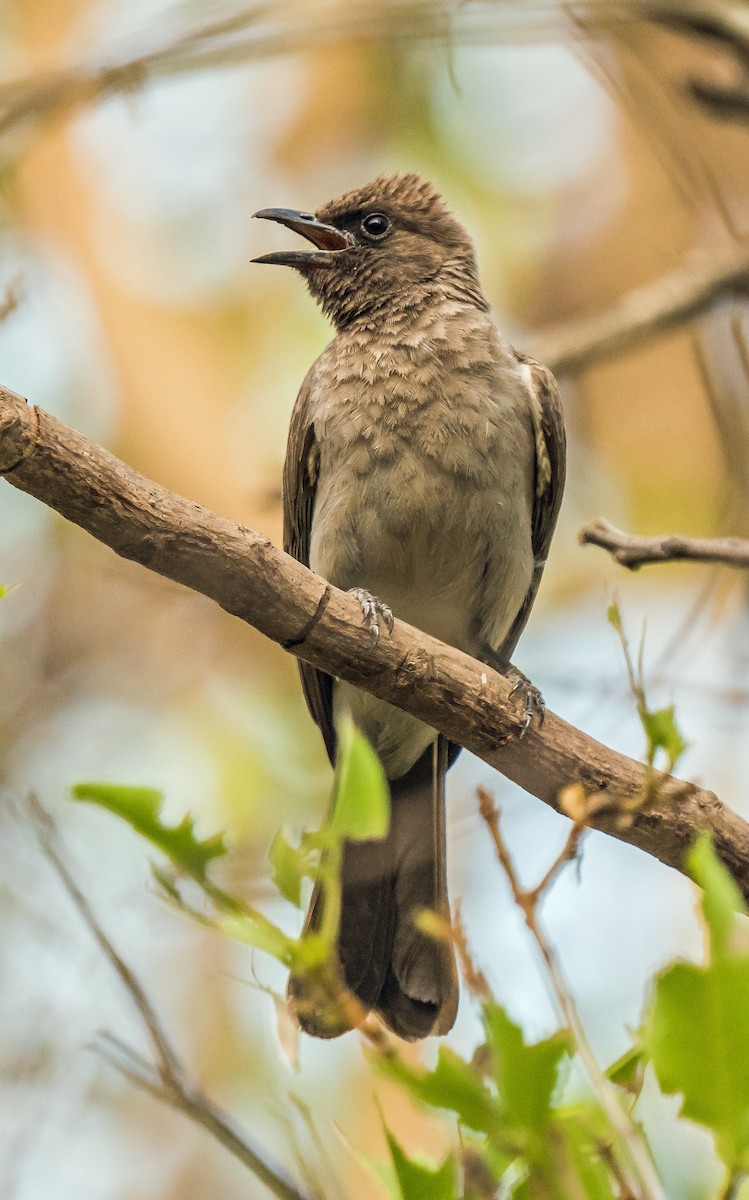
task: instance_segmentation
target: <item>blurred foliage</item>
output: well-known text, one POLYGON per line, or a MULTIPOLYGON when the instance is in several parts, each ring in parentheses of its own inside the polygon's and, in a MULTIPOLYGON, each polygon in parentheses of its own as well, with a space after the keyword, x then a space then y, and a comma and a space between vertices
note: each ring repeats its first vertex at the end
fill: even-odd
POLYGON ((608 620, 618 635, 624 656, 631 691, 636 703, 637 713, 647 738, 646 761, 650 768, 654 767, 657 754, 661 749, 666 757, 665 771, 670 774, 687 749, 688 744, 683 737, 677 724, 674 705, 654 710, 649 707, 646 694, 644 678, 644 651, 645 635, 643 630, 636 664, 632 656, 618 600, 614 600, 609 606, 607 612, 608 620))
MULTIPOLYGON (((708 837, 702 836, 690 853, 688 868, 701 889, 708 953, 705 965, 678 963, 663 968, 654 979, 652 999, 634 1045, 600 1078, 591 1076, 590 1094, 569 1081, 580 1051, 573 1028, 563 1026, 546 1039, 531 1043, 474 971, 466 972, 481 1014, 483 1038, 468 1058, 441 1044, 434 1067, 415 1066, 390 1042, 375 1041, 372 1065, 422 1106, 451 1116, 457 1130, 452 1151, 438 1165, 407 1153, 391 1128, 385 1128, 391 1163, 375 1165, 393 1200, 481 1200, 496 1196, 529 1200, 611 1200, 630 1194, 653 1200, 662 1195, 643 1130, 633 1113, 650 1064, 664 1094, 680 1094, 682 1116, 711 1130, 725 1173, 722 1197, 749 1169, 749 930, 745 907, 732 877, 717 859, 708 837), (601 1086, 613 1086, 625 1124, 614 1126, 601 1086), (643 1174, 633 1143, 648 1157, 652 1177, 643 1174)), ((164 888, 169 899, 197 919, 269 953, 320 988, 326 986, 330 1003, 339 1003, 342 991, 335 959, 339 902, 326 903, 323 926, 293 939, 242 902, 212 885, 205 872, 211 859, 225 852, 223 834, 198 842, 189 814, 175 828, 160 821, 158 794, 149 789, 79 784, 73 793, 119 816, 166 854, 175 877, 187 875, 199 884, 218 916, 195 912, 172 881, 164 888)), ((274 880, 284 896, 299 905, 303 878, 336 893, 338 864, 343 839, 383 836, 387 828, 387 797, 379 761, 350 721, 340 732, 340 752, 331 817, 316 833, 303 835, 299 849, 277 834, 270 849, 274 880)), ((371 1156, 362 1153, 362 1162, 372 1167, 371 1156)))
MULTIPOLYGON (((268 246, 250 214, 270 203, 309 208, 384 170, 417 169, 434 178, 475 238, 482 278, 501 327, 522 347, 553 323, 606 309, 617 297, 671 269, 689 250, 722 245, 747 232, 746 126, 712 119, 689 98, 687 80, 726 72, 726 46, 645 24, 598 27, 563 15, 560 4, 468 2, 424 37, 431 4, 333 4, 215 0, 8 0, 0 20, 5 105, 38 96, 0 143, 0 297, 20 279, 19 301, 0 323, 0 380, 91 435, 164 484, 279 539, 279 476, 289 412, 298 386, 329 333, 297 279, 248 266, 268 246), (111 76, 110 67, 152 55, 160 65, 111 76), (53 106, 67 86, 73 101, 49 121, 38 88, 53 106)), ((233 944, 215 937, 179 939, 168 914, 161 924, 124 838, 106 839, 97 815, 61 801, 70 779, 154 781, 153 808, 140 815, 168 848, 187 834, 187 864, 155 869, 165 895, 215 922, 288 958, 287 913, 267 886, 265 859, 274 830, 316 825, 330 789, 324 751, 302 706, 293 662, 211 606, 117 559, 10 486, 0 494, 0 571, 19 584, 0 611, 0 755, 3 784, 14 796, 34 787, 73 833, 106 913, 171 1000, 172 1019, 199 1070, 241 1101, 271 1139, 286 1080, 269 1029, 266 996, 238 976, 233 944), (174 804, 211 828, 230 828, 231 852, 206 874, 213 900, 190 873, 192 824, 174 817, 174 804), (243 909, 215 908, 219 892, 243 909)), ((668 568, 627 580, 626 611, 646 612, 656 660, 637 724, 600 613, 601 584, 618 573, 605 558, 577 547, 574 531, 596 512, 644 532, 747 532, 746 316, 730 303, 691 330, 649 344, 563 383, 572 460, 561 523, 521 655, 555 707, 603 740, 637 753, 645 726, 649 760, 675 761, 684 746, 669 703, 675 694, 691 741, 685 763, 738 807, 746 803, 747 716, 745 596, 720 576, 668 568)), ((3 823, 0 1086, 0 1192, 14 1200, 242 1195, 247 1188, 203 1139, 118 1088, 82 1048, 95 1027, 120 1017, 44 877, 3 823)), ((548 899, 587 1020, 617 1055, 656 961, 693 948, 696 935, 679 879, 603 839, 586 850, 586 874, 573 900, 563 886, 548 899)), ((444 1127, 407 1103, 414 1090, 371 1074, 347 1046, 306 1047, 298 1088, 306 1088, 329 1132, 344 1117, 364 1160, 386 1147, 370 1094, 388 1097, 387 1122, 405 1157, 385 1177, 485 1199, 502 1171, 521 1196, 532 1143, 509 1164, 470 1127, 446 1158, 444 1127)), ((450 779, 450 885, 465 897, 470 930, 503 1001, 525 1029, 517 1060, 540 1045, 547 1009, 502 896, 488 898, 472 795, 479 768, 463 759, 450 779)), ((703 1200, 715 1166, 691 1127, 666 1119, 661 1151, 674 1197, 703 1200)), ((585 1115, 574 1125, 574 1070, 565 1097, 552 1094, 546 1118, 591 1195, 605 1167, 585 1115)), ((272 871, 281 894, 298 903, 320 863, 321 844, 282 832, 272 840, 272 871)), ((506 1107, 494 1066, 465 1050, 488 1030, 470 1010, 451 1036, 454 1073, 506 1107)), ((538 805, 505 787, 519 855, 531 870, 556 828, 538 805)), ((612 1075, 623 1097, 654 1077, 640 1042, 619 1058, 612 1075)), ((354 1195, 370 1195, 362 1171, 341 1162, 354 1195)), ((544 1107, 553 1049, 532 1103, 544 1107)), ((743 1140, 739 1127, 721 1135, 737 1157, 743 1140)))

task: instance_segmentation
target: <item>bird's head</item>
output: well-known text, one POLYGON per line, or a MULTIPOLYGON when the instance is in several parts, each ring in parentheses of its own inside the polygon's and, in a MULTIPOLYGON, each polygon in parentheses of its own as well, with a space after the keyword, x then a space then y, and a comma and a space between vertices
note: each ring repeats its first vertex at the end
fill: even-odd
POLYGON ((254 216, 274 221, 304 236, 315 248, 310 250, 281 251, 262 256, 254 262, 292 266, 304 275, 311 293, 340 330, 359 317, 386 309, 394 303, 416 306, 435 284, 450 294, 487 308, 480 289, 472 243, 465 230, 451 213, 432 184, 415 174, 380 176, 368 184, 320 207, 314 214, 285 209, 263 209, 254 216))

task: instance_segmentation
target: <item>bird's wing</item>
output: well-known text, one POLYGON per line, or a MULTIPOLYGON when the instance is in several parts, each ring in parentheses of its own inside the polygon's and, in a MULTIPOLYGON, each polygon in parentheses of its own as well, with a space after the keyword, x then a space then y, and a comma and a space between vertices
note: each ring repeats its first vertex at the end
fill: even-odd
POLYGON ((535 445, 535 472, 531 535, 534 560, 534 567, 531 585, 515 620, 501 649, 502 658, 509 659, 526 624, 539 586, 562 499, 566 470, 566 438, 561 398, 555 378, 549 370, 525 354, 515 351, 524 373, 530 397, 530 409, 535 445))
MULTIPOLYGON (((283 476, 283 538, 285 551, 306 566, 310 566, 310 541, 316 494, 319 454, 311 412, 311 395, 314 379, 311 371, 302 384, 291 418, 283 476)), ((321 730, 329 758, 334 761, 336 740, 332 712, 332 677, 299 660, 298 665, 305 698, 312 717, 321 730)))

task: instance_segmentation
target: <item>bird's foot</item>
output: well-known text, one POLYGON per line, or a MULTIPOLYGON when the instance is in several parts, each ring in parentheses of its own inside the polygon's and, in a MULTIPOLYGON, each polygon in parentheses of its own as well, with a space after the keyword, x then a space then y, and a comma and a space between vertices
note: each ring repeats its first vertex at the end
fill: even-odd
POLYGON ((510 695, 512 699, 518 693, 523 703, 523 721, 519 735, 521 739, 530 726, 534 716, 538 716, 538 725, 543 725, 546 709, 545 701, 541 692, 520 670, 509 663, 503 673, 513 685, 510 695))
POLYGON ((394 622, 393 612, 389 606, 363 588, 353 588, 348 591, 359 602, 363 616, 372 637, 373 645, 377 645, 380 634, 380 616, 390 634, 393 630, 394 622))
POLYGON ((534 715, 538 715, 539 726, 543 724, 545 715, 546 707, 542 694, 522 672, 492 648, 485 645, 480 656, 483 661, 505 676, 513 686, 510 694, 511 698, 519 692, 523 702, 523 721, 519 736, 522 738, 532 722, 534 715))

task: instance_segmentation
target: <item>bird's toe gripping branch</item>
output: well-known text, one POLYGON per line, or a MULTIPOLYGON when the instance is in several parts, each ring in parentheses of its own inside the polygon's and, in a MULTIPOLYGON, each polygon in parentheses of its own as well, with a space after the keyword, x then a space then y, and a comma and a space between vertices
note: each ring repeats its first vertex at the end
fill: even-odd
POLYGON ((512 684, 511 697, 518 693, 523 703, 523 719, 519 735, 521 739, 530 726, 534 716, 537 716, 539 725, 543 725, 546 710, 546 706, 542 693, 520 670, 490 647, 485 646, 480 658, 503 675, 512 684))
POLYGON ((354 588, 349 590, 349 594, 359 601, 363 616, 372 637, 373 645, 377 645, 380 634, 380 618, 381 616, 389 633, 392 633, 394 622, 393 612, 389 606, 363 588, 354 588))
POLYGON ((520 737, 522 738, 532 722, 534 716, 537 716, 539 725, 543 725, 546 709, 546 705, 542 693, 520 670, 510 664, 503 672, 513 685, 511 696, 518 694, 523 703, 523 721, 520 733, 520 737))

